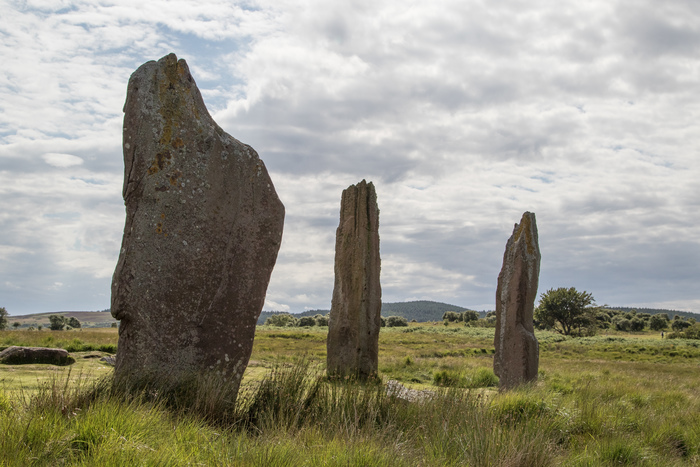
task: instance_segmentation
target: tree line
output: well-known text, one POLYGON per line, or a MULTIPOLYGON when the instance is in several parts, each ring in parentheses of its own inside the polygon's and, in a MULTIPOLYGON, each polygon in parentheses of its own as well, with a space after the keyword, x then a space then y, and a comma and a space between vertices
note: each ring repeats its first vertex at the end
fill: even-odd
POLYGON ((700 339, 700 327, 695 318, 681 316, 677 314, 671 319, 667 313, 659 313, 655 314, 640 312, 634 309, 615 309, 596 305, 592 294, 586 291, 579 292, 574 287, 551 289, 542 294, 539 305, 534 312, 534 323, 537 328, 556 331, 565 335, 580 336, 593 336, 600 330, 613 329, 625 332, 640 332, 646 329, 663 332, 671 330, 667 337, 672 338, 681 338, 700 339))
MULTIPOLYGON (((311 316, 306 316, 296 317, 288 313, 279 313, 268 317, 265 321, 263 325, 282 327, 299 327, 328 326, 330 317, 329 314, 324 315, 318 314, 311 316)), ((408 326, 408 321, 405 317, 399 316, 391 316, 387 317, 380 317, 380 327, 395 327, 408 326)))

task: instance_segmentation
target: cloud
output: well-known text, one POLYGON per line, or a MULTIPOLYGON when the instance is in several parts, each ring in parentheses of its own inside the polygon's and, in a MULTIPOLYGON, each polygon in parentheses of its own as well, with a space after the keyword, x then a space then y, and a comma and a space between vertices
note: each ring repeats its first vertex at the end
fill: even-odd
POLYGON ((7 309, 57 306, 72 302, 102 310, 109 304, 109 284, 123 228, 121 124, 127 79, 140 64, 172 52, 187 60, 212 114, 225 131, 258 150, 287 209, 283 242, 269 287, 267 306, 294 311, 329 307, 333 284, 334 237, 342 189, 365 178, 375 182, 379 200, 384 300, 427 298, 482 309, 492 309, 497 276, 508 235, 525 210, 536 212, 543 258, 540 289, 569 285, 592 292, 599 302, 622 305, 667 304, 697 308, 697 220, 700 216, 698 104, 700 7, 684 0, 671 0, 661 5, 645 0, 631 5, 621 1, 561 2, 509 0, 489 5, 471 1, 401 2, 390 0, 328 3, 315 0, 203 1, 105 2, 83 0, 72 2, 3 2, 0 84, 0 194, 5 202, 0 218, 4 228, 0 236, 0 295, 13 298, 7 309), (59 281, 65 285, 50 295, 47 289, 59 281), (90 299, 79 296, 84 283, 90 299), (47 291, 30 297, 31 288, 47 291))
POLYGON ((84 162, 82 158, 72 155, 68 154, 54 153, 47 153, 41 156, 43 160, 48 164, 55 167, 64 168, 80 165, 84 162))

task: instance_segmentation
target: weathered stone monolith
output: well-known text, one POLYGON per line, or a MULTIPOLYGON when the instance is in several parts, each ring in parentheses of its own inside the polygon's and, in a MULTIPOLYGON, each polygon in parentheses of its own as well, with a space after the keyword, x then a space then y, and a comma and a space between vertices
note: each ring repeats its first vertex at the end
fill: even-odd
POLYGON ((534 333, 533 321, 534 305, 537 294, 540 263, 540 253, 538 243, 538 235, 534 213, 525 212, 519 224, 515 224, 514 231, 507 243, 501 271, 499 275, 496 296, 496 319, 494 369, 495 374, 500 377, 500 389, 508 389, 522 383, 536 380, 538 372, 539 345, 534 333))
POLYGON ((161 378, 170 381, 205 373, 220 375, 237 388, 250 357, 257 319, 263 306, 266 291, 282 238, 284 210, 265 167, 255 150, 224 132, 210 116, 185 61, 171 54, 157 61, 147 62, 134 72, 129 81, 124 111, 123 146, 125 169, 123 192, 126 208, 126 221, 122 245, 112 284, 111 314, 121 322, 115 374, 117 378, 161 378))
POLYGON ((340 213, 340 221, 336 234, 335 261, 335 281, 332 299, 327 344, 327 373, 335 377, 350 376, 365 379, 377 374, 378 360, 378 341, 380 326, 381 300, 379 240, 378 228, 379 212, 374 185, 364 180, 343 190, 340 213))

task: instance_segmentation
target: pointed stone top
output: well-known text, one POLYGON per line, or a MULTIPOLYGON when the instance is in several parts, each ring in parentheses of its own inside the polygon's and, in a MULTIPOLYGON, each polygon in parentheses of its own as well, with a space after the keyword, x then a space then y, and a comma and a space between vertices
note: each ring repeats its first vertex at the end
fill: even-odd
POLYGON ((513 243, 516 244, 522 240, 525 244, 524 246, 528 255, 536 255, 539 249, 538 244, 538 237, 535 214, 530 212, 525 212, 522 216, 520 223, 514 225, 514 228, 512 238, 513 243))

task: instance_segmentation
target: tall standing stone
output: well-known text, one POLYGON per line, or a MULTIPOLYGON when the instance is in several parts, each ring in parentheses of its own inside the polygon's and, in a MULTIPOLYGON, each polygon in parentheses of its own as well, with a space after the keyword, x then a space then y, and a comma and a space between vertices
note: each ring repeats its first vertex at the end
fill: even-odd
POLYGON ((379 240, 378 228, 379 222, 379 212, 374 184, 364 181, 343 190, 340 213, 340 221, 336 234, 335 261, 335 281, 331 306, 327 347, 327 371, 330 376, 354 376, 364 379, 376 374, 378 366, 378 342, 380 326, 381 300, 379 240))
POLYGON ((519 224, 515 224, 514 231, 507 243, 501 271, 499 275, 496 296, 496 319, 494 373, 499 376, 501 389, 507 389, 522 383, 536 380, 538 372, 539 346, 534 333, 533 321, 534 305, 536 299, 541 256, 539 251, 537 226, 534 213, 525 212, 519 224))
POLYGON ((122 245, 112 284, 111 314, 120 322, 116 377, 178 378, 213 371, 237 387, 250 358, 257 319, 263 306, 266 291, 281 241, 284 210, 265 167, 255 151, 224 132, 210 116, 185 61, 171 54, 156 61, 147 62, 134 72, 129 81, 124 111, 123 146, 125 173, 123 192, 126 208, 126 221, 122 245))

